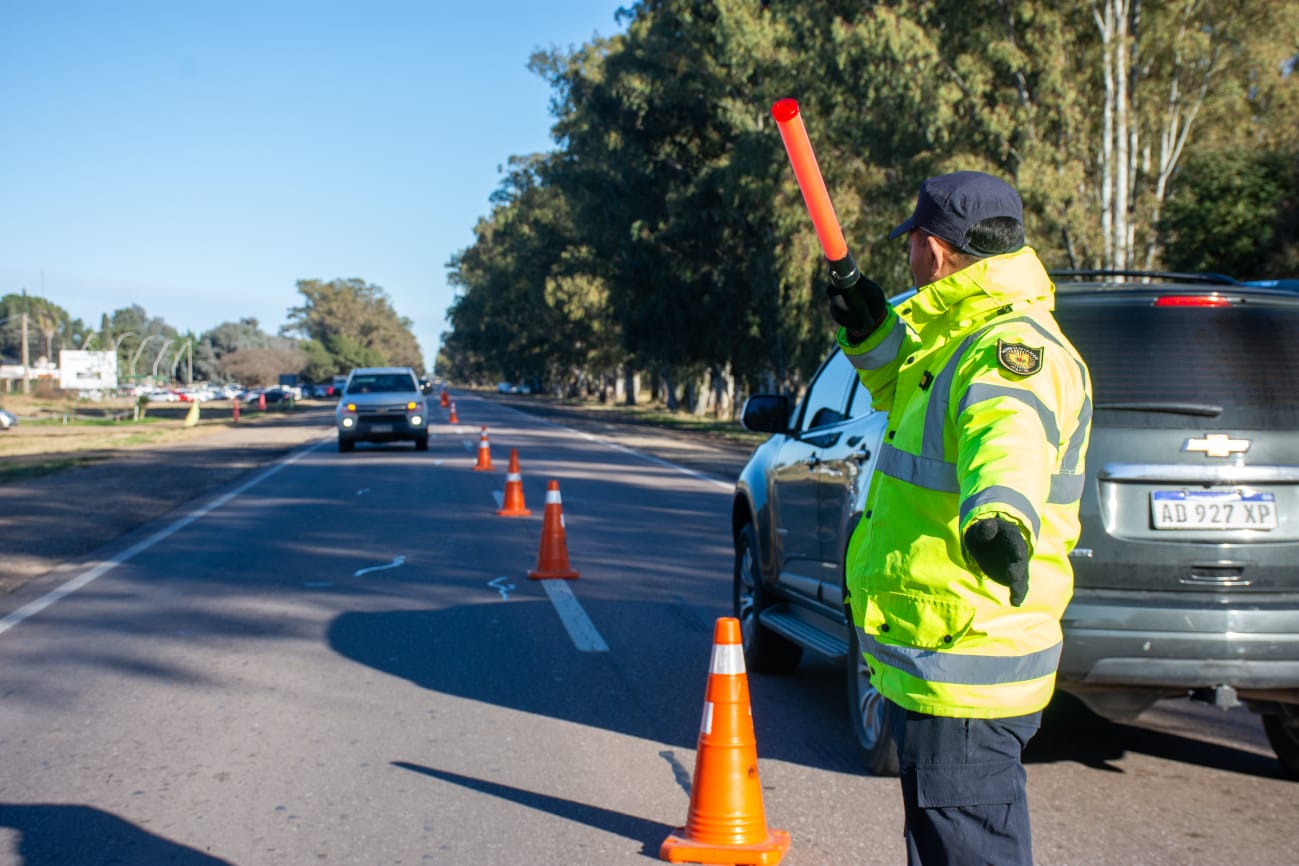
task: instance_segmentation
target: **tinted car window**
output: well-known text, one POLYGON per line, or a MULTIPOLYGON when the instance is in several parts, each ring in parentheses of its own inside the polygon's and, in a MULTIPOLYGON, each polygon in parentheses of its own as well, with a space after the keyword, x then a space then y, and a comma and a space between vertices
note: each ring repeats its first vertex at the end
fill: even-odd
POLYGON ((855 369, 841 352, 836 351, 829 358, 814 381, 805 399, 803 412, 799 431, 805 431, 837 423, 846 419, 849 388, 857 379, 855 369))
POLYGON ((1155 307, 1150 296, 1137 298, 1095 297, 1069 299, 1062 296, 1055 316, 1090 368, 1097 414, 1094 424, 1116 417, 1105 410, 1119 409, 1124 426, 1184 427, 1188 413, 1213 419, 1215 423, 1264 428, 1293 428, 1299 424, 1299 345, 1293 339, 1299 331, 1299 304, 1250 300, 1224 307, 1155 307))
POLYGON ((416 390, 414 380, 407 376, 396 374, 377 374, 375 375, 359 375, 353 377, 348 387, 348 393, 377 393, 408 392, 416 390))

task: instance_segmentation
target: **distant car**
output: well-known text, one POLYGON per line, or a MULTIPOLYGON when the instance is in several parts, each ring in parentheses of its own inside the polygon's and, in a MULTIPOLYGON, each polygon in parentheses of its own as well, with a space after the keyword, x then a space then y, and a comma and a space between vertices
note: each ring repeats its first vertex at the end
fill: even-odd
POLYGON ((291 399, 291 393, 284 389, 276 387, 261 389, 251 389, 240 394, 238 399, 242 402, 249 404, 258 404, 263 397, 268 405, 287 401, 291 399))
POLYGON ((428 447, 428 414, 425 390, 410 367, 355 368, 347 379, 336 412, 339 452, 353 451, 357 442, 413 441, 416 450, 425 451, 428 447))
POLYGON ((18 424, 18 419, 16 415, 4 409, 0 409, 0 430, 9 430, 18 424))
MULTIPOLYGON (((1286 770, 1299 777, 1299 403, 1299 293, 1279 287, 1253 287, 1222 278, 1102 273, 1056 275, 1056 320, 1090 367, 1095 400, 1078 546, 1072 551, 1075 591, 1062 620, 1064 640, 1057 685, 1107 719, 1128 721, 1162 698, 1189 697, 1227 708, 1241 703, 1260 714, 1266 735, 1286 770)), ((846 663, 850 718, 865 765, 876 774, 897 773, 896 756, 875 689, 847 616, 843 561, 848 539, 861 517, 886 425, 846 357, 835 349, 795 406, 783 395, 754 395, 744 406, 745 427, 773 434, 753 455, 738 480, 731 514, 735 556, 733 601, 750 670, 791 671, 806 648, 846 663)))

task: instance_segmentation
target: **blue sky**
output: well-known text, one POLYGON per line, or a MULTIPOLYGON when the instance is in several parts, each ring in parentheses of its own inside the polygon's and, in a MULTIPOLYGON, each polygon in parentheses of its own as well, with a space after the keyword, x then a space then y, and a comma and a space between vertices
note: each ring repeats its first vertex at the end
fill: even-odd
POLYGON ((487 214, 509 156, 552 150, 549 86, 525 67, 533 50, 574 47, 620 30, 614 14, 627 0, 497 0, 493 2, 244 0, 0 0, 0 295, 26 290, 49 299, 94 327, 103 314, 136 303, 180 330, 200 333, 226 321, 255 316, 265 331, 278 332, 290 307, 299 305, 298 279, 360 278, 387 291, 398 314, 408 318, 431 367, 454 293, 446 281, 448 259, 472 242, 475 222, 487 214))

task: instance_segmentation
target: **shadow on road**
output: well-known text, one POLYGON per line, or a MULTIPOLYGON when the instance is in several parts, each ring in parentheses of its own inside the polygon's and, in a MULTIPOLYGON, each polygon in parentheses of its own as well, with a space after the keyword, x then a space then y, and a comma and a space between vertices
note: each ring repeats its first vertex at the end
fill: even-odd
POLYGON ((17 851, 24 866, 107 866, 111 864, 169 864, 173 866, 232 866, 228 862, 144 831, 133 824, 106 812, 86 806, 62 804, 22 804, 0 803, 0 828, 11 828, 20 834, 17 851))
POLYGON ((547 813, 555 816, 643 843, 642 855, 657 858, 662 841, 674 828, 652 821, 597 806, 542 794, 451 772, 397 760, 391 765, 547 813))
MULTIPOLYGON (((343 613, 332 622, 326 634, 330 647, 342 656, 426 689, 542 717, 572 722, 688 750, 696 748, 710 652, 708 631, 701 632, 699 645, 630 646, 635 640, 654 640, 653 628, 641 639, 621 633, 612 652, 575 654, 553 613, 536 609, 547 601, 516 599, 507 604, 477 605, 441 610, 343 613)), ((833 665, 813 664, 805 677, 749 676, 759 757, 852 774, 857 770, 842 689, 842 676, 833 665)), ((637 604, 636 617, 646 622, 664 621, 675 615, 670 605, 637 604)), ((586 606, 595 621, 613 622, 617 613, 601 609, 607 602, 587 601, 586 606)))
MULTIPOLYGON (((538 616, 534 606, 546 602, 518 600, 507 605, 481 605, 433 611, 359 612, 342 614, 329 627, 328 642, 341 655, 429 690, 691 749, 695 745, 707 650, 701 650, 697 672, 678 660, 678 647, 647 648, 645 658, 624 662, 605 654, 589 654, 574 663, 570 648, 555 648, 545 631, 554 628, 553 617, 538 616)), ((1103 772, 1124 773, 1123 758, 1135 754, 1261 778, 1285 778, 1277 760, 1254 752, 1180 734, 1106 721, 1062 694, 1045 714, 1043 727, 1025 752, 1025 763, 1073 762, 1103 772)), ((790 676, 749 675, 760 757, 838 772, 861 773, 848 725, 840 667, 813 657, 790 676)), ((671 610, 639 605, 639 616, 647 622, 672 616, 671 610)), ((595 621, 609 621, 615 614, 602 612, 598 601, 589 604, 595 621)))
POLYGON ((1110 721, 1093 713, 1074 697, 1058 692, 1044 715, 1042 728, 1025 751, 1024 762, 1042 764, 1064 762, 1074 762, 1093 769, 1115 773, 1127 772, 1117 763, 1131 752, 1189 765, 1264 778, 1287 779, 1278 760, 1251 751, 1174 733, 1110 721))

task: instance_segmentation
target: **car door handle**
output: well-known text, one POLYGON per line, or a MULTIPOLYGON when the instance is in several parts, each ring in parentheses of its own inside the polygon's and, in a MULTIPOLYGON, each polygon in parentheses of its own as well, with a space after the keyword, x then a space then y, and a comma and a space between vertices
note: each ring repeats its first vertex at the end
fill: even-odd
POLYGON ((806 458, 802 461, 809 469, 813 469, 820 465, 822 462, 818 455, 813 455, 806 458))
POLYGON ((871 458, 871 452, 867 449, 864 448, 859 451, 849 457, 859 465, 867 461, 871 458))

